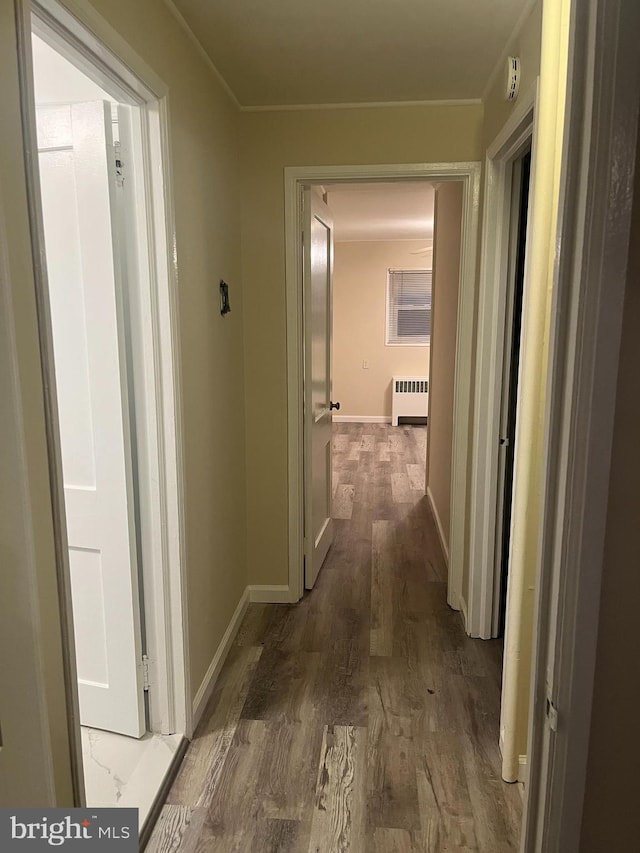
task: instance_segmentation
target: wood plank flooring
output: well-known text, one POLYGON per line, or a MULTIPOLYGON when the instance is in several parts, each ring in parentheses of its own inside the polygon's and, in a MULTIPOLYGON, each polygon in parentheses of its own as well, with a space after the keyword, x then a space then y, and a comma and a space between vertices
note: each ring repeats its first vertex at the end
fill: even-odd
POLYGON ((468 639, 463 632, 460 617, 446 605, 446 569, 424 493, 426 428, 342 424, 334 426, 334 510, 336 537, 315 588, 297 606, 251 604, 146 850, 152 853, 232 853, 443 853, 472 850, 499 853, 517 850, 522 802, 516 787, 501 782, 498 743, 501 643, 468 639))

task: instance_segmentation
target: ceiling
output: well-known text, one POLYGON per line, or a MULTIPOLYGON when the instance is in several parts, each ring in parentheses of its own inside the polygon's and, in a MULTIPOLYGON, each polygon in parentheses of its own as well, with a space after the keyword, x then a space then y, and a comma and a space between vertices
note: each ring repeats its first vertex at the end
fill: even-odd
POLYGON ((172 0, 242 106, 298 105, 480 98, 493 69, 530 0, 172 0))
POLYGON ((379 241, 416 239, 428 241, 433 237, 434 188, 430 183, 390 183, 325 185, 328 205, 332 212, 334 220, 334 237, 337 242, 356 241, 379 241))

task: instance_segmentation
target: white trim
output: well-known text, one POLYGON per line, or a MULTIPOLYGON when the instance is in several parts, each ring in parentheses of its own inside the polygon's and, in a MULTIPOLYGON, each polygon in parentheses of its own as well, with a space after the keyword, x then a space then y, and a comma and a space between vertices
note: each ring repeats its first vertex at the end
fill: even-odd
POLYGON ((188 637, 187 566, 184 497, 184 456, 182 391, 180 370, 181 360, 178 307, 178 273, 175 256, 175 229, 171 143, 169 133, 168 98, 157 102, 157 109, 150 105, 143 109, 146 138, 144 171, 151 215, 151 249, 155 240, 156 259, 152 258, 149 296, 150 320, 143 364, 138 367, 154 379, 154 386, 147 391, 147 441, 151 466, 149 482, 155 493, 152 507, 153 525, 149 527, 143 548, 149 556, 155 552, 155 560, 145 569, 145 608, 155 614, 156 628, 153 639, 147 630, 147 644, 153 642, 160 665, 156 692, 151 691, 151 697, 157 705, 164 701, 162 712, 152 717, 152 729, 158 727, 164 733, 180 732, 191 735, 188 637), (151 602, 146 594, 154 592, 149 583, 150 576, 161 581, 151 602), (151 177, 162 163, 162 185, 151 177), (162 700, 159 691, 166 692, 162 700))
POLYGON ((482 98, 476 99, 459 99, 392 101, 336 103, 298 104, 263 105, 240 105, 240 112, 272 112, 295 111, 324 110, 359 109, 410 107, 436 107, 459 106, 474 106, 483 104, 482 98))
POLYGON ((487 101, 492 87, 500 73, 505 71, 507 59, 512 54, 515 49, 514 43, 519 36, 526 22, 537 4, 541 0, 527 0, 511 33, 504 43, 505 45, 499 58, 493 67, 482 94, 482 103, 487 101))
POLYGON ((234 105, 239 109, 241 106, 235 94, 228 83, 214 63, 211 57, 198 38, 194 31, 176 6, 173 0, 163 0, 165 5, 195 47, 202 60, 203 60, 234 105))
POLYGON ((472 350, 476 280, 476 260, 481 164, 476 162, 455 163, 285 167, 285 261, 287 329, 288 495, 289 523, 289 588, 292 601, 300 600, 303 592, 303 400, 302 368, 303 362, 301 259, 299 236, 301 232, 301 189, 304 184, 391 180, 463 181, 463 213, 454 398, 454 427, 452 461, 451 517, 457 520, 451 531, 448 592, 448 603, 455 609, 460 609, 467 516, 467 448, 470 425, 472 350))
MULTIPOLYGON (((476 161, 462 161, 449 163, 426 163, 357 165, 301 166, 285 167, 285 189, 290 197, 293 186, 297 183, 367 183, 378 181, 408 181, 413 182, 421 180, 430 182, 471 180, 472 185, 476 189, 476 179, 481 170, 481 164, 476 161)), ((476 190, 479 194, 479 182, 476 190)))
MULTIPOLYGON (((443 526, 437 509, 436 504, 429 486, 427 486, 426 493, 431 511, 435 521, 439 540, 445 559, 448 568, 450 557, 443 526)), ((467 624, 466 607, 463 596, 460 596, 460 609, 464 611, 465 625, 467 624)))
POLYGON ((248 606, 250 599, 249 587, 246 587, 239 601, 203 679, 193 700, 193 707, 192 714, 194 731, 200 720, 212 693, 217 679, 223 666, 240 627, 248 606))
POLYGON ((333 423, 377 423, 390 424, 393 419, 389 416, 357 415, 333 415, 333 423))
POLYGON ((572 853, 579 849, 588 761, 615 399, 625 290, 640 97, 640 55, 637 49, 640 7, 635 0, 611 3, 606 0, 572 0, 562 185, 556 245, 562 248, 556 265, 549 362, 550 391, 545 420, 546 446, 541 570, 536 613, 538 628, 531 696, 529 742, 529 781, 522 852, 561 851, 572 853), (554 702, 558 716, 557 731, 552 732, 546 721, 547 700, 554 702))
POLYGON ((51 380, 47 375, 53 363, 53 345, 46 273, 44 266, 42 242, 36 247, 34 236, 36 229, 42 236, 43 230, 40 204, 34 204, 35 195, 39 192, 38 161, 35 157, 35 169, 30 169, 26 152, 27 139, 30 141, 29 151, 38 151, 34 109, 25 109, 25 99, 31 94, 30 106, 34 101, 33 62, 31 48, 31 3, 18 1, 16 7, 16 23, 17 49, 23 143, 25 147, 25 174, 33 266, 33 275, 40 350, 40 364, 43 380, 43 397, 55 556, 62 645, 68 651, 63 657, 63 668, 74 805, 85 806, 85 798, 78 690, 69 560, 64 509, 64 493, 61 473, 61 455, 57 425, 57 399, 48 384, 51 380))
MULTIPOLYGON (((534 134, 538 85, 536 81, 529 91, 523 95, 500 133, 488 149, 485 167, 485 185, 480 275, 479 279, 474 414, 471 461, 471 499, 474 510, 470 519, 469 546, 469 585, 468 600, 470 636, 488 639, 494 635, 493 624, 496 548, 497 489, 498 481, 498 446, 502 392, 504 348, 497 343, 505 340, 507 291, 509 287, 508 268, 512 164, 534 134)), ((530 210, 534 204, 533 191, 535 184, 535 140, 533 141, 530 210)), ((528 276, 528 268, 525 273, 525 289, 528 276)))
POLYGON ((459 609, 463 593, 463 581, 468 508, 467 498, 470 490, 470 480, 468 472, 469 438, 471 423, 473 385, 472 378, 477 262, 477 246, 480 188, 480 164, 477 164, 476 180, 467 180, 464 186, 459 291, 458 302, 454 388, 454 402, 452 456, 451 468, 452 472, 450 516, 456 522, 450 526, 449 551, 449 579, 447 591, 447 603, 454 609, 459 609))
POLYGON ((384 108, 391 107, 414 107, 473 106, 482 105, 483 98, 459 99, 412 100, 364 102, 258 105, 247 105, 241 104, 233 89, 219 70, 193 29, 175 4, 174 0, 162 0, 166 6, 197 50, 201 58, 207 65, 235 106, 242 112, 273 112, 296 111, 350 109, 384 108))
MULTIPOLYGON (((21 386, 17 334, 17 323, 12 292, 12 280, 21 280, 20 274, 11 265, 5 222, 4 196, 0 185, 0 391, 2 402, 2 446, 0 450, 4 496, 11 498, 17 522, 3 539, 3 548, 7 556, 2 568, 3 580, 12 597, 3 601, 1 622, 3 687, 4 697, 15 692, 19 698, 17 713, 24 715, 22 733, 14 728, 15 704, 8 707, 3 703, 4 754, 0 760, 5 773, 19 762, 29 783, 30 793, 39 806, 56 807, 57 801, 43 653, 37 558, 34 539, 34 522, 23 403, 24 390, 21 386)), ((80 799, 81 774, 73 774, 74 795, 80 799)), ((71 752, 81 751, 79 737, 70 741, 71 752)), ((7 789, 11 785, 11 779, 6 780, 7 789)), ((10 524, 8 514, 5 521, 10 524)))
MULTIPOLYGON (((139 170, 142 215, 139 224, 149 256, 142 254, 138 297, 142 300, 146 324, 135 330, 144 341, 142 357, 135 367, 139 375, 153 378, 145 383, 145 432, 140 445, 144 454, 150 527, 143 541, 148 651, 154 667, 152 694, 154 709, 153 726, 164 733, 191 732, 183 493, 183 462, 179 324, 177 314, 177 279, 167 87, 100 15, 90 7, 75 0, 18 0, 22 30, 20 34, 21 88, 27 175, 34 242, 34 261, 47 415, 48 450, 50 459, 60 588, 65 591, 62 615, 66 625, 65 658, 73 656, 69 570, 64 531, 64 507, 53 358, 40 207, 34 100, 30 45, 31 13, 39 17, 38 31, 46 33, 64 55, 75 60, 94 79, 99 78, 103 87, 117 91, 122 101, 138 107, 141 121, 138 139, 142 153, 139 170)), ((69 717, 75 727, 79 718, 74 686, 67 682, 69 717)))
POLYGON ((291 602, 290 591, 288 585, 249 585, 248 590, 251 603, 271 603, 278 604, 291 602))
POLYGON ((85 73, 96 67, 108 76, 112 83, 131 95, 139 102, 144 102, 151 92, 157 99, 168 95, 168 87, 149 65, 134 51, 126 40, 93 8, 83 0, 17 0, 28 15, 32 10, 38 9, 38 14, 61 35, 90 60, 82 69, 85 73))

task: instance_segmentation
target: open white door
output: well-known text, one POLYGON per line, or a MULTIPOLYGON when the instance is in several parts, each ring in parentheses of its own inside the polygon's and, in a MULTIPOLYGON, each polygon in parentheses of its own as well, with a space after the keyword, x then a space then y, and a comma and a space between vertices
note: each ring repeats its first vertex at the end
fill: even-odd
POLYGON ((145 732, 138 570, 136 557, 129 416, 118 269, 114 221, 116 175, 110 103, 97 102, 38 108, 37 117, 41 189, 52 324, 70 564, 81 724, 138 737, 145 732))
POLYGON ((332 325, 333 221, 329 208, 310 188, 304 191, 304 228, 303 241, 305 305, 304 334, 305 344, 304 398, 305 450, 304 454, 305 506, 305 588, 312 589, 333 540, 333 523, 331 515, 332 485, 332 325))

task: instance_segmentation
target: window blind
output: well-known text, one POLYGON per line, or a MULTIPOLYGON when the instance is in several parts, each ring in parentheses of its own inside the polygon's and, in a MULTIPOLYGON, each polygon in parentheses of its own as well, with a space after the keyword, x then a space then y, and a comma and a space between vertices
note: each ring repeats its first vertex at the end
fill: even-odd
POLYGON ((432 270, 389 270, 387 296, 387 320, 386 343, 390 345, 428 345, 430 341, 431 329, 432 270))

